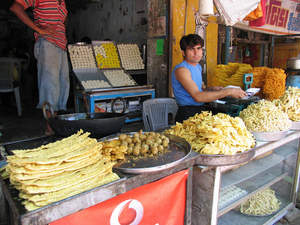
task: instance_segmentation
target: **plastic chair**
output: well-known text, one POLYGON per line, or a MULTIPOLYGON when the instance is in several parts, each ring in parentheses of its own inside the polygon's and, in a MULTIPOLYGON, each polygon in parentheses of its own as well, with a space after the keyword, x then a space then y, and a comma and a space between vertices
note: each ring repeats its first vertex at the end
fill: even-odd
POLYGON ((170 112, 175 118, 178 108, 178 106, 175 99, 169 98, 152 98, 154 99, 149 99, 144 101, 143 104, 143 114, 142 112, 144 125, 146 131, 154 131, 160 128, 168 126, 168 116, 170 112))
POLYGON ((15 97, 17 106, 18 116, 22 116, 22 110, 21 103, 19 86, 14 88, 13 83, 13 73, 14 65, 15 65, 18 71, 21 81, 21 66, 20 59, 14 58, 3 57, 1 58, 0 59, 0 93, 14 92, 15 97))

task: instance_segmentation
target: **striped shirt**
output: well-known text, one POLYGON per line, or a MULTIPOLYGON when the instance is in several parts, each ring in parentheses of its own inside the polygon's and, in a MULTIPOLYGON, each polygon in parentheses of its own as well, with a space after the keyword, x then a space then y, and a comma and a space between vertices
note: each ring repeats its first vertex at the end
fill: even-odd
MULTIPOLYGON (((67 16, 67 11, 65 3, 65 0, 61 0, 61 4, 59 4, 59 0, 15 0, 19 3, 26 9, 30 7, 34 7, 33 8, 34 21, 37 26, 46 27, 50 25, 54 25, 56 30, 57 30, 57 34, 54 36, 47 35, 43 35, 44 38, 55 45, 65 50, 66 50, 67 39, 66 38, 66 32, 64 22, 67 16)), ((34 32, 36 42, 40 35, 36 32, 34 32)))

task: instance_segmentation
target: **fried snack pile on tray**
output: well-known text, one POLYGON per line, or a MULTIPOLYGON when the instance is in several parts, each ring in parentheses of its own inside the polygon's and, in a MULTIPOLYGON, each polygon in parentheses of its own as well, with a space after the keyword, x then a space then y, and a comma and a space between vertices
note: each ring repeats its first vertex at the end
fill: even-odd
POLYGON ((233 155, 244 152, 254 147, 255 143, 254 139, 251 133, 247 130, 243 121, 238 117, 232 117, 228 115, 221 113, 212 116, 211 112, 202 112, 201 114, 197 114, 193 117, 191 117, 182 123, 178 123, 170 129, 166 131, 166 133, 178 136, 183 138, 187 140, 192 146, 192 150, 197 152, 201 154, 212 154, 233 155))
POLYGON ((293 121, 298 122, 300 121, 300 89, 297 87, 288 87, 288 88, 285 92, 280 98, 273 101, 273 102, 279 109, 288 114, 289 118, 293 121))
POLYGON ((249 131, 256 132, 274 132, 283 131, 287 130, 291 128, 291 121, 287 114, 277 108, 271 101, 265 100, 260 100, 258 103, 249 105, 239 113, 239 117, 244 121, 246 126, 249 131))
POLYGON ((286 87, 285 88, 286 75, 284 71, 284 70, 276 68, 260 67, 254 67, 253 70, 249 71, 249 73, 253 73, 253 82, 251 86, 253 88, 260 88, 260 92, 258 94, 261 99, 265 99, 272 100, 277 99, 284 94, 286 87))
POLYGON ((7 167, 11 184, 20 191, 19 197, 25 200, 22 203, 28 211, 34 210, 47 205, 94 188, 119 179, 118 175, 112 172, 112 168, 115 163, 110 161, 102 153, 102 148, 103 144, 92 138, 88 137, 90 133, 84 133, 81 129, 78 133, 58 141, 30 150, 13 150, 14 155, 7 157, 8 164, 7 167))
POLYGON ((125 155, 130 155, 138 157, 142 156, 146 156, 150 157, 168 151, 169 142, 169 138, 162 134, 153 132, 147 132, 143 133, 141 129, 140 131, 132 135, 120 134, 117 139, 114 139, 109 141, 107 140, 103 142, 103 153, 106 157, 110 157, 111 161, 121 160, 125 158, 125 155))
POLYGON ((245 83, 244 85, 243 78, 244 74, 253 69, 251 65, 247 64, 239 63, 228 63, 228 65, 217 65, 216 69, 216 73, 213 79, 213 86, 221 86, 225 87, 229 85, 240 86, 243 90, 245 87, 245 83))
POLYGON ((249 199, 244 202, 239 206, 238 205, 237 210, 243 213, 251 215, 269 215, 275 212, 279 209, 281 203, 277 198, 274 191, 269 187, 261 191, 249 199))

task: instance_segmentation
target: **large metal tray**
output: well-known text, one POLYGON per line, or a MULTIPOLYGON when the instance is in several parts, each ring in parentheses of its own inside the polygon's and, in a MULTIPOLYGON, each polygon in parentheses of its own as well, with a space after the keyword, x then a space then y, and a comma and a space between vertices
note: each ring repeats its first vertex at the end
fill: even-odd
MULTIPOLYGON (((248 161, 249 160, 254 157, 255 153, 256 143, 255 146, 252 148, 242 153, 238 153, 234 155, 217 155, 199 154, 199 155, 195 160, 195 165, 200 166, 224 166, 237 164, 248 161)), ((175 126, 176 125, 172 125, 156 130, 156 132, 163 132, 169 129, 173 126, 175 126)))
MULTIPOLYGON (((120 162, 115 165, 114 169, 118 170, 123 173, 136 174, 148 173, 161 171, 175 166, 179 164, 188 157, 191 152, 191 147, 189 143, 185 139, 169 134, 165 134, 170 140, 169 147, 169 151, 164 154, 160 154, 153 157, 148 157, 135 159, 136 157, 126 155, 124 162, 120 162)), ((119 134, 113 135, 105 137, 99 140, 100 141, 117 139, 119 136, 119 134)), ((136 132, 126 133, 126 134, 131 136, 136 132)))
MULTIPOLYGON (((126 178, 123 174, 113 168, 113 172, 117 173, 120 179, 92 189, 59 201, 29 212, 25 208, 21 203, 22 201, 19 197, 19 191, 11 185, 9 179, 3 180, 0 176, 0 186, 2 186, 3 194, 7 200, 13 214, 14 220, 20 221, 20 224, 26 225, 27 224, 47 224, 54 221, 104 201, 126 192, 125 184, 126 178)), ((23 140, 6 143, 1 143, 0 146, 1 153, 8 155, 13 155, 13 150, 20 149, 32 149, 42 145, 55 142, 62 139, 62 138, 55 135, 51 136, 45 136, 23 140)), ((0 167, 1 167, 8 163, 3 159, 0 163, 0 167)))
POLYGON ((217 155, 199 154, 199 155, 195 160, 195 165, 202 166, 225 166, 239 164, 248 161, 254 157, 256 145, 254 147, 242 153, 238 153, 234 155, 217 155))
POLYGON ((104 201, 117 196, 126 192, 125 183, 126 177, 118 171, 114 170, 115 174, 116 172, 120 178, 120 179, 95 188, 53 203, 35 210, 28 212, 22 204, 23 200, 19 198, 19 191, 13 187, 10 183, 9 179, 3 180, 0 176, 0 184, 2 187, 4 195, 8 202, 10 207, 14 213, 14 220, 20 221, 20 224, 26 225, 35 224, 47 224, 49 223, 67 216, 86 208, 90 207, 104 201))

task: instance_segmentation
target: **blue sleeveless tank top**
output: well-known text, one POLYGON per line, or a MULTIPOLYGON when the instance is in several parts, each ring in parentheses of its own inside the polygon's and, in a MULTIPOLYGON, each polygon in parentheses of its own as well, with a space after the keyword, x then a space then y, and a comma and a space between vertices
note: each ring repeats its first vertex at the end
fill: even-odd
POLYGON ((202 67, 198 64, 194 66, 190 64, 185 61, 184 61, 179 64, 175 66, 171 76, 171 81, 174 95, 176 100, 179 105, 180 106, 184 106, 188 105, 199 106, 203 105, 205 103, 198 103, 194 101, 194 100, 184 88, 181 84, 176 78, 175 75, 175 71, 177 68, 184 67, 188 69, 191 73, 191 77, 198 87, 199 90, 202 91, 202 67))

